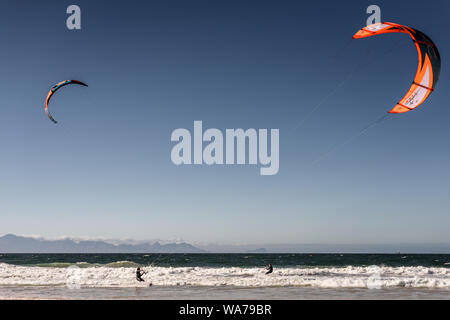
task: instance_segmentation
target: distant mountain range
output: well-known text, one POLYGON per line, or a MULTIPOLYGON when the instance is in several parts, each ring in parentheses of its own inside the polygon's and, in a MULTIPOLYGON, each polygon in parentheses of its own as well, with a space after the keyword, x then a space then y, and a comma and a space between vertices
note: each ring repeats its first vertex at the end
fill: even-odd
POLYGON ((125 242, 110 240, 81 240, 68 238, 59 240, 51 240, 7 234, 7 235, 0 237, 0 253, 230 253, 253 254, 286 253, 435 253, 450 254, 450 244, 363 244, 359 245, 353 244, 261 244, 257 245, 243 244, 232 245, 216 244, 195 243, 195 246, 185 242, 163 241, 157 241, 137 242, 132 240, 125 242))
POLYGON ((372 253, 386 254, 405 253, 416 253, 421 254, 425 253, 444 254, 450 254, 450 244, 441 243, 431 244, 287 244, 258 244, 254 245, 246 244, 231 245, 219 244, 206 244, 194 244, 199 248, 212 253, 234 253, 257 254, 290 253, 294 254, 299 253, 307 254, 312 253, 321 253, 325 254, 330 253, 367 254, 372 253))
POLYGON ((56 240, 49 240, 37 239, 29 237, 17 236, 12 234, 8 234, 0 238, 0 253, 206 253, 206 251, 193 246, 187 243, 174 243, 160 244, 159 242, 138 244, 113 244, 103 241, 75 241, 70 239, 56 240))

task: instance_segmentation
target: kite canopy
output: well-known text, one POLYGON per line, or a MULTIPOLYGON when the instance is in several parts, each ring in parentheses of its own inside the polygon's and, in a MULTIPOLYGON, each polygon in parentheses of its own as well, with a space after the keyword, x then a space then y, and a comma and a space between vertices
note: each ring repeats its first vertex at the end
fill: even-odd
POLYGON ((57 122, 51 115, 48 110, 48 104, 51 98, 56 91, 65 86, 71 84, 76 84, 80 85, 85 86, 87 87, 88 85, 80 81, 74 80, 66 80, 58 83, 50 89, 50 90, 45 101, 45 111, 49 119, 55 123, 57 123, 57 122))
POLYGON ((418 54, 418 68, 412 84, 405 96, 399 101, 389 113, 403 113, 413 110, 425 101, 434 89, 439 78, 441 63, 440 55, 438 49, 429 37, 420 31, 398 24, 387 22, 383 22, 370 25, 358 31, 353 37, 353 39, 363 38, 386 33, 405 33, 410 35, 416 47, 418 54))

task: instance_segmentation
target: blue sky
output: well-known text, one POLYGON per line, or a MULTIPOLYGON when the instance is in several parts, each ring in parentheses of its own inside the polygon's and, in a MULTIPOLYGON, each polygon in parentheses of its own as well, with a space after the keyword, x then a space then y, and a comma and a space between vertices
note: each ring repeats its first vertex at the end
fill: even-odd
POLYGON ((35 234, 51 237, 64 235, 138 239, 181 238, 192 241, 231 243, 450 243, 450 171, 448 70, 446 60, 450 47, 446 25, 449 6, 445 1, 382 1, 308 2, 290 1, 2 1, 0 5, 2 116, 0 120, 0 193, 0 233, 35 234), (194 120, 202 120, 204 128, 280 128, 280 172, 274 176, 260 176, 258 166, 176 166, 170 161, 171 133, 176 128, 192 128, 194 120), (407 35, 394 34, 358 40, 350 38, 367 20, 366 7, 375 3, 381 7, 382 19, 416 28, 430 36, 439 48, 443 60, 440 81, 430 99, 416 110, 383 123, 311 167, 313 161, 385 113, 404 95, 416 71, 417 54, 407 35), (56 126, 45 117, 43 102, 50 87, 64 79, 77 79, 89 84, 89 88, 74 86, 61 89, 52 99, 52 113, 59 122, 56 126), (82 30, 72 32, 66 28, 66 7, 78 3, 82 12, 82 30), (359 66, 363 66, 309 117, 308 113, 359 66))

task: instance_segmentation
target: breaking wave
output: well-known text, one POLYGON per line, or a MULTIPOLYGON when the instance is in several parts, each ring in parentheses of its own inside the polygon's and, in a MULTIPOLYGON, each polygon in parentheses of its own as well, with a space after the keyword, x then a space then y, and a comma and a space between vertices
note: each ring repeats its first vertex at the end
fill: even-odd
POLYGON ((224 286, 247 287, 271 287, 304 286, 322 288, 390 288, 394 287, 417 288, 431 288, 450 289, 450 269, 434 267, 395 267, 377 266, 361 267, 357 266, 337 267, 277 268, 271 275, 265 275, 263 269, 234 267, 220 268, 196 267, 147 267, 143 269, 148 272, 144 277, 147 283, 138 283, 135 278, 135 268, 138 264, 128 261, 119 261, 104 265, 94 265, 82 262, 74 264, 60 263, 43 264, 38 266, 20 266, 0 263, 0 286, 65 286, 69 284, 75 284, 81 287, 126 287, 147 286, 149 282, 156 286, 224 286))

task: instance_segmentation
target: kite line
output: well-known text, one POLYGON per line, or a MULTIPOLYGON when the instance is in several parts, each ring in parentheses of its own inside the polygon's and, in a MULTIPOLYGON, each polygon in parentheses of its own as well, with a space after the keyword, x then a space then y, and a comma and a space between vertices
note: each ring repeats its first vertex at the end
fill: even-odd
POLYGON ((368 131, 378 125, 387 120, 393 119, 393 116, 389 114, 386 114, 372 122, 356 133, 341 143, 336 145, 327 152, 316 159, 311 163, 309 167, 313 167, 314 166, 331 155, 347 145, 359 137, 363 135, 368 131))

